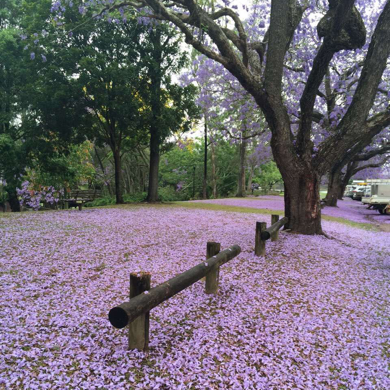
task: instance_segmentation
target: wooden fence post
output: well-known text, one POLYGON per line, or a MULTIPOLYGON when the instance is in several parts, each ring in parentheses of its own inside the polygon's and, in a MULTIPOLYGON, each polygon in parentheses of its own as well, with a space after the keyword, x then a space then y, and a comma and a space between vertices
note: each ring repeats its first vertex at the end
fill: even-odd
MULTIPOLYGON (((149 336, 149 311, 137 318, 129 324, 128 345, 128 349, 148 350, 149 336)), ((142 272, 138 273, 130 273, 130 299, 149 290, 150 286, 151 277, 150 273, 142 272)))
MULTIPOLYGON (((219 271, 220 267, 213 267, 210 271, 206 276, 205 289, 206 294, 216 294, 218 290, 219 284, 219 271)), ((207 245, 206 260, 216 255, 220 252, 220 243, 212 242, 207 242, 207 245)))
POLYGON ((261 239, 261 232, 265 230, 267 226, 265 222, 257 222, 256 225, 255 245, 255 255, 257 256, 261 256, 265 255, 265 243, 266 242, 261 239))
MULTIPOLYGON (((279 229, 272 234, 271 235, 271 241, 277 241, 278 239, 279 233, 279 229)), ((271 215, 271 225, 275 224, 279 219, 279 215, 271 215)))

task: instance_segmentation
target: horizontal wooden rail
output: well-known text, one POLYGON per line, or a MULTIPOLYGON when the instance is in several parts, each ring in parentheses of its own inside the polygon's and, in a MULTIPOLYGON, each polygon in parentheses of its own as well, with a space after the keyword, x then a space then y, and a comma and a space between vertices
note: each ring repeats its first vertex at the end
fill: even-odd
POLYGON ((271 215, 271 221, 272 225, 267 229, 266 222, 256 222, 255 247, 255 256, 264 256, 266 252, 266 240, 271 239, 271 241, 278 241, 278 235, 279 229, 287 223, 289 218, 285 217, 279 220, 279 215, 271 215))
POLYGON ((288 218, 286 217, 284 217, 273 224, 267 229, 261 232, 261 236, 260 234, 262 240, 265 241, 271 238, 273 234, 274 234, 279 231, 279 229, 285 225, 287 222, 288 224, 288 218))
POLYGON ((117 328, 123 328, 141 315, 146 313, 160 304, 196 282, 204 277, 211 271, 213 271, 235 257, 241 252, 241 248, 237 244, 223 251, 177 276, 133 298, 129 302, 125 302, 118 306, 111 309, 108 316, 112 325, 117 328))

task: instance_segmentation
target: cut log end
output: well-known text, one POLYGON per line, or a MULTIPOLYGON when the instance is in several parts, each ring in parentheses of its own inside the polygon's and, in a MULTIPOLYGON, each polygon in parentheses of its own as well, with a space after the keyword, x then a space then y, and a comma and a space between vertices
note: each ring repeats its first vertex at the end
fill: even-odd
POLYGON ((260 236, 261 238, 261 240, 265 241, 271 238, 271 234, 269 232, 265 231, 263 231, 260 236))
POLYGON ((110 310, 108 317, 111 324, 115 327, 119 329, 121 329, 127 326, 128 322, 128 316, 125 310, 120 307, 115 307, 110 310))

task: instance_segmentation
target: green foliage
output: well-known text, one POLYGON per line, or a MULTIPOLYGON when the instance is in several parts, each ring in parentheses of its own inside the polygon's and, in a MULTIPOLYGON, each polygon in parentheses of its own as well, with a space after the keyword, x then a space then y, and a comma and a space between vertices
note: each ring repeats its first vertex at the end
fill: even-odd
POLYGON ((128 203, 140 203, 145 201, 147 196, 147 193, 145 192, 137 192, 139 193, 131 194, 125 194, 124 199, 125 202, 128 203))
POLYGON ((279 170, 278 169, 275 162, 272 161, 265 164, 261 165, 260 170, 260 176, 256 177, 253 182, 259 183, 262 188, 263 191, 270 191, 275 184, 283 182, 282 181, 282 177, 279 170))
MULTIPOLYGON (((50 11, 50 1, 45 0, 41 1, 19 2, 5 0, 6 10, 1 7, 0 18, 1 29, 0 33, 0 117, 0 176, 7 181, 5 188, 12 206, 18 205, 15 188, 20 187, 22 177, 29 173, 34 172, 46 177, 39 178, 41 182, 50 182, 49 178, 64 176, 72 176, 70 163, 66 160, 71 144, 86 140, 81 134, 83 119, 87 114, 80 100, 81 95, 76 93, 63 69, 56 64, 42 61, 43 57, 39 56, 35 62, 30 59, 30 53, 44 50, 38 41, 42 39, 43 32, 35 36, 31 33, 51 28, 46 24, 50 11)), ((48 41, 46 49, 51 55, 55 56, 55 46, 48 41)))
POLYGON ((32 168, 27 168, 25 178, 35 186, 53 186, 57 188, 77 188, 80 183, 85 183, 94 184, 96 173, 95 168, 92 163, 91 151, 93 146, 88 140, 80 144, 70 145, 69 150, 69 154, 65 155, 59 153, 53 154, 48 162, 49 166, 36 161, 32 168))
POLYGON ((162 201, 187 200, 193 197, 194 188, 196 197, 201 188, 202 156, 200 152, 198 144, 190 140, 180 147, 176 146, 162 156, 160 163, 160 183, 159 196, 162 201))
MULTIPOLYGON (((114 196, 105 196, 100 198, 99 198, 85 204, 86 207, 93 207, 106 206, 113 205, 117 202, 114 196)), ((140 203, 145 201, 147 196, 146 192, 138 192, 140 193, 130 194, 125 194, 124 197, 124 202, 127 203, 140 203)))
POLYGON ((232 144, 228 141, 222 140, 216 147, 217 182, 218 192, 219 197, 235 196, 237 189, 237 181, 239 170, 239 155, 237 145, 232 144))
POLYGON ((116 201, 114 196, 106 196, 104 197, 98 198, 91 202, 86 203, 85 206, 86 207, 96 207, 103 206, 114 205, 116 201))
MULTIPOLYGON (((170 194, 169 200, 187 200, 193 198, 193 192, 195 192, 195 198, 200 197, 202 189, 204 154, 204 142, 203 139, 199 141, 189 140, 180 147, 175 147, 171 150, 162 156, 160 163, 160 179, 161 187, 170 187, 170 190, 164 190, 170 194)), ((216 172, 218 192, 220 197, 234 196, 237 187, 238 163, 239 159, 236 145, 232 145, 228 142, 221 140, 215 148, 216 156, 216 172)), ((209 152, 209 184, 210 187, 211 156, 209 152)), ((211 188, 209 187, 207 193, 211 193, 211 188)))
POLYGON ((188 191, 181 191, 178 189, 176 189, 172 186, 164 186, 166 187, 159 188, 159 197, 162 202, 169 202, 187 200, 189 199, 189 195, 188 191))

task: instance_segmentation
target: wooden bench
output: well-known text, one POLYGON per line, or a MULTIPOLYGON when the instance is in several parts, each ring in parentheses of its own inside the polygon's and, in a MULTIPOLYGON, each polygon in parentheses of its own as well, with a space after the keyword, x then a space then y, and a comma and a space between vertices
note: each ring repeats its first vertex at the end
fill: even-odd
POLYGON ((72 190, 69 194, 69 198, 65 199, 62 199, 63 204, 68 204, 68 207, 78 207, 81 212, 82 208, 82 207, 85 203, 90 202, 102 196, 101 195, 102 191, 97 189, 93 189, 83 190, 75 189, 77 190, 72 190))

